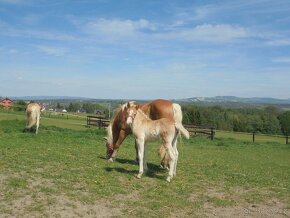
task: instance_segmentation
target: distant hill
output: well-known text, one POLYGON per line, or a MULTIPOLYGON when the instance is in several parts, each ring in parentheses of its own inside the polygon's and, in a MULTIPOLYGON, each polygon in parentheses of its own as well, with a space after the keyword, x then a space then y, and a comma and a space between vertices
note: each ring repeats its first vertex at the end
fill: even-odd
POLYGON ((229 104, 250 104, 255 105, 264 104, 283 105, 290 105, 290 98, 286 99, 266 98, 255 97, 249 98, 244 98, 233 96, 217 96, 215 97, 197 97, 182 99, 176 99, 176 101, 181 102, 187 103, 202 104, 224 104, 222 103, 229 104))
MULTIPOLYGON (((285 105, 290 106, 290 98, 286 99, 282 99, 270 98, 266 97, 264 98, 256 97, 248 98, 244 98, 233 96, 217 96, 215 97, 195 97, 183 99, 172 99, 172 101, 183 104, 191 104, 205 106, 221 105, 227 107, 243 107, 247 106, 268 105, 285 105)), ((9 98, 16 100, 22 100, 29 101, 27 100, 40 101, 58 100, 73 101, 86 101, 101 102, 105 101, 116 102, 126 102, 130 100, 135 100, 139 102, 148 102, 144 100, 128 99, 98 99, 82 97, 57 96, 30 96, 14 97, 10 96, 9 98)))

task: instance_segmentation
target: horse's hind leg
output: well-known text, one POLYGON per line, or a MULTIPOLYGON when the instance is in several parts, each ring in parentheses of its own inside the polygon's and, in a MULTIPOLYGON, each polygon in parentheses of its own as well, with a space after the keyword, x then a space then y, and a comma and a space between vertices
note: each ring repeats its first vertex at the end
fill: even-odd
POLYGON ((40 119, 40 115, 41 114, 37 115, 36 120, 36 133, 35 131, 36 135, 38 133, 39 123, 40 119))
POLYGON ((176 158, 175 160, 174 167, 173 176, 176 176, 176 172, 178 159, 179 153, 177 147, 177 139, 179 134, 177 131, 176 134, 173 140, 172 147, 173 145, 173 151, 176 158))
POLYGON ((169 174, 166 180, 169 182, 170 182, 173 177, 174 171, 174 166, 176 159, 173 149, 172 145, 169 143, 167 143, 166 146, 168 153, 170 157, 169 166, 169 174))
POLYGON ((136 163, 139 163, 138 151, 138 147, 136 139, 135 141, 135 146, 136 156, 136 160, 135 158, 136 163))

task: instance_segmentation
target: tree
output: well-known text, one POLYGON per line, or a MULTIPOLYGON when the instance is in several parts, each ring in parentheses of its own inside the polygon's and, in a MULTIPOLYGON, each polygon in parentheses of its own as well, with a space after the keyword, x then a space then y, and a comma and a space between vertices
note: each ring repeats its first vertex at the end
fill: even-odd
POLYGON ((290 135, 290 111, 286 111, 288 112, 285 112, 279 115, 278 117, 281 127, 281 129, 284 135, 290 135))
POLYGON ((81 105, 78 103, 73 103, 71 102, 67 108, 67 111, 71 112, 75 112, 81 109, 81 105))
POLYGON ((56 107, 57 109, 61 109, 62 108, 59 102, 57 102, 57 106, 56 107))
POLYGON ((93 104, 89 102, 88 102, 84 104, 83 103, 83 108, 86 112, 87 113, 94 113, 96 109, 96 105, 93 104))

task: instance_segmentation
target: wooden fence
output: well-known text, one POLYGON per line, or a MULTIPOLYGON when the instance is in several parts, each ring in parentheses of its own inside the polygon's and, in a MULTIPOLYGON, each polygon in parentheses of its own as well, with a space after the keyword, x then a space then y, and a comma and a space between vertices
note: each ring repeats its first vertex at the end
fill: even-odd
POLYGON ((100 128, 98 129, 105 128, 109 125, 110 121, 98 116, 87 116, 87 122, 86 126, 89 127, 94 126, 100 128))
MULTIPOLYGON (((195 136, 201 135, 205 135, 209 137, 212 141, 214 138, 215 132, 215 128, 208 126, 203 126, 189 125, 185 125, 184 123, 184 127, 189 131, 190 135, 195 136)), ((95 116, 87 116, 87 122, 86 126, 89 127, 93 126, 99 128, 99 129, 104 128, 105 128, 109 125, 110 121, 111 120, 107 120, 101 117, 95 116)))
POLYGON ((183 124, 184 126, 189 132, 191 136, 196 136, 203 135, 207 136, 212 140, 214 139, 215 133, 215 128, 211 126, 201 126, 193 125, 183 124))

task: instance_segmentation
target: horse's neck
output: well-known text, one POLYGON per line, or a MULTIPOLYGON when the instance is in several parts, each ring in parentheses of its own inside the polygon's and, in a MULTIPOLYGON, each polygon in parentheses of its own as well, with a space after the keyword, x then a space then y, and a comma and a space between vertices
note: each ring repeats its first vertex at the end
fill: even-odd
POLYGON ((126 124, 123 113, 122 108, 119 108, 116 112, 116 113, 112 119, 109 126, 108 127, 107 133, 108 141, 113 144, 115 144, 119 138, 120 136, 120 131, 123 130, 126 132, 128 131, 126 127, 126 124))
POLYGON ((133 128, 139 126, 143 126, 143 127, 147 125, 147 123, 151 121, 150 119, 142 110, 138 109, 138 110, 133 123, 133 128))

